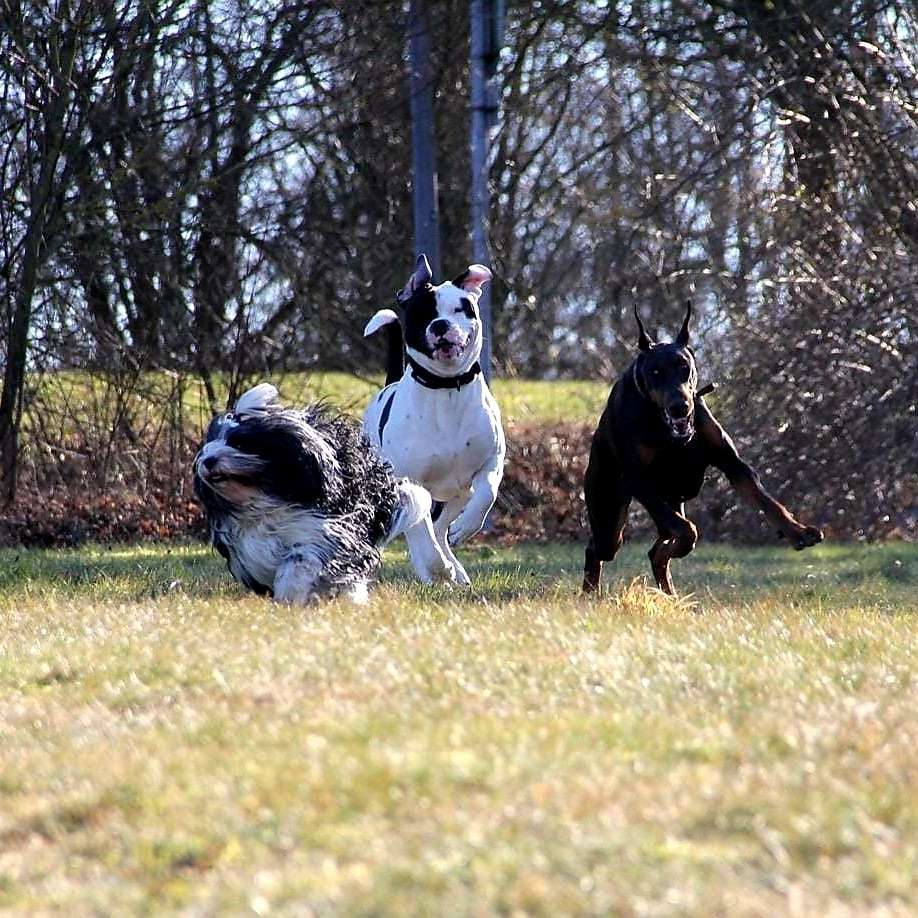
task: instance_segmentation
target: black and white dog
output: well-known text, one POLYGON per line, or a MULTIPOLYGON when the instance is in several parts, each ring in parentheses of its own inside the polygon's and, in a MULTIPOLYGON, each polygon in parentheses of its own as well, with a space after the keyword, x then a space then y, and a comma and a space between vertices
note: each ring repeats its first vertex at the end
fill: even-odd
POLYGON ((302 410, 285 409, 276 404, 277 389, 264 382, 241 396, 232 412, 214 418, 194 462, 194 489, 205 508, 212 543, 238 581, 259 594, 272 594, 277 600, 306 603, 324 596, 345 595, 356 601, 366 600, 368 582, 380 565, 380 548, 397 535, 406 533, 415 564, 424 579, 453 578, 452 568, 437 545, 432 529, 430 496, 422 487, 395 477, 354 423, 317 404, 302 410))
POLYGON ((455 581, 466 586, 470 580, 451 548, 479 532, 494 502, 502 476, 506 448, 499 409, 481 373, 482 324, 478 312, 478 299, 492 275, 487 267, 475 264, 453 280, 434 286, 428 259, 422 254, 405 287, 397 295, 402 318, 392 309, 378 310, 363 332, 368 336, 385 326, 390 335, 389 364, 385 388, 371 401, 364 418, 364 432, 398 473, 426 487, 434 501, 434 531, 441 550, 455 570, 455 581), (408 371, 403 371, 402 338, 407 353, 408 371))

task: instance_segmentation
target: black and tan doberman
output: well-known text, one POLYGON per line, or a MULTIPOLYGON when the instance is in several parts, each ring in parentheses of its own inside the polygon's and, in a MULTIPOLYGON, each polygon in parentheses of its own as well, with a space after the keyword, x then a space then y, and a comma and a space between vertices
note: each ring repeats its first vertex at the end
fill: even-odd
POLYGON ((798 550, 820 543, 824 534, 817 528, 802 524, 763 488, 755 471, 739 456, 733 442, 705 405, 702 395, 712 387, 699 391, 695 356, 689 344, 691 304, 687 302, 684 323, 674 342, 657 344, 650 339, 635 308, 639 334, 639 354, 615 384, 594 436, 584 485, 591 535, 586 552, 583 588, 586 593, 600 589, 603 562, 612 560, 623 543, 623 531, 632 498, 644 505, 658 529, 658 537, 648 553, 657 587, 672 595, 674 591, 669 569, 670 559, 686 556, 696 546, 697 528, 685 517, 684 502, 697 497, 709 465, 721 469, 742 499, 763 512, 770 523, 798 550))

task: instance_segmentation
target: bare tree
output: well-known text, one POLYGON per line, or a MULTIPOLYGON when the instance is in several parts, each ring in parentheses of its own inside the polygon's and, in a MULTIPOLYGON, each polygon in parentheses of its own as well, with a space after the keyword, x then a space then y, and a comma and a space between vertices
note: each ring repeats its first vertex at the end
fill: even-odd
MULTIPOLYGON (((822 521, 871 533, 890 531, 914 513, 915 365, 918 163, 918 18, 903 0, 753 4, 731 0, 671 0, 600 5, 582 0, 544 0, 539 4, 509 4, 498 77, 501 110, 488 177, 493 192, 486 226, 495 269, 493 351, 496 372, 541 377, 614 375, 631 358, 633 302, 662 333, 677 323, 680 302, 690 296, 697 306, 699 354, 705 367, 724 381, 721 401, 754 459, 770 456, 797 504, 809 493, 834 495, 822 521)), ((171 396, 200 379, 208 407, 219 407, 255 374, 323 366, 367 373, 382 365, 382 355, 361 334, 365 319, 402 285, 412 254, 408 5, 380 0, 171 0, 27 4, 0 1, 0 234, 3 377, 0 412, 3 499, 12 498, 23 442, 62 443, 76 430, 86 454, 117 457, 116 438, 139 444, 153 423, 134 407, 147 369, 167 372, 171 396), (114 404, 92 414, 107 431, 91 437, 76 400, 65 401, 71 418, 52 423, 35 372, 73 369, 97 373, 114 404)), ((473 256, 469 232, 470 37, 468 0, 427 0, 443 273, 459 271, 473 256)))
POLYGON ((15 496, 19 438, 31 322, 42 267, 59 227, 65 180, 60 171, 64 148, 78 129, 72 99, 72 76, 78 55, 84 50, 83 37, 93 7, 89 1, 74 5, 65 0, 39 12, 29 4, 8 2, 0 6, 0 38, 4 68, 4 106, 12 117, 6 122, 7 152, 2 165, 3 199, 11 202, 9 215, 4 220, 3 292, 6 310, 5 362, 0 408, 0 474, 2 478, 2 500, 9 502, 15 496))

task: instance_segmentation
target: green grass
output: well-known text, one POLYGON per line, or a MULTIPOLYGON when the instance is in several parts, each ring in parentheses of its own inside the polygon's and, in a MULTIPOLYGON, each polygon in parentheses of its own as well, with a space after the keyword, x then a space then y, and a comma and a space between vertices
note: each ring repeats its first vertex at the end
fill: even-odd
MULTIPOLYGON (((595 422, 601 413, 612 385, 607 381, 499 379, 494 380, 492 389, 501 407, 503 419, 509 423, 529 423, 552 424, 562 422, 595 422)), ((293 374, 278 382, 282 395, 293 402, 318 397, 328 398, 333 404, 345 407, 356 414, 361 414, 369 400, 382 382, 382 376, 370 382, 342 373, 293 374)))
POLYGON ((395 551, 368 608, 332 603, 303 610, 244 596, 206 549, 153 547, 0 554, 0 910, 90 914, 153 912, 375 914, 911 914, 918 910, 918 628, 918 547, 826 545, 809 552, 706 546, 675 567, 677 584, 693 598, 674 602, 643 586, 646 546, 629 548, 608 576, 609 595, 593 602, 577 595, 580 548, 563 546, 468 550, 475 588, 471 595, 418 587, 395 551))
MULTIPOLYGON (((556 423, 564 421, 596 422, 607 398, 611 383, 603 381, 496 379, 493 387, 505 421, 511 423, 556 423)), ((109 429, 118 402, 110 380, 86 373, 73 371, 51 374, 43 379, 38 389, 38 398, 42 405, 71 418, 79 418, 81 424, 109 429)), ((281 375, 268 379, 278 386, 283 400, 289 404, 299 404, 318 399, 324 399, 343 410, 360 417, 371 398, 382 384, 383 374, 360 378, 347 373, 319 371, 281 375)), ((136 426, 153 428, 162 423, 165 403, 172 398, 176 379, 168 374, 149 373, 131 381, 125 401, 136 426)), ((190 377, 181 386, 184 423, 201 428, 209 421, 210 413, 203 385, 190 377)), ((218 393, 219 399, 226 399, 225 386, 218 393)), ((66 430, 73 422, 64 421, 66 430)))

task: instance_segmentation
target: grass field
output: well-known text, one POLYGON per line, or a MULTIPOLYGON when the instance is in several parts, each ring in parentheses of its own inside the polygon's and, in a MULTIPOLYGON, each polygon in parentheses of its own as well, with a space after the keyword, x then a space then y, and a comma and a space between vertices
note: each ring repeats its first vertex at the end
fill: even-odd
MULTIPOLYGON (((495 379, 492 388, 500 404, 504 421, 511 423, 539 423, 552 424, 564 421, 596 422, 603 408, 611 386, 610 382, 602 380, 553 380, 495 379)), ((271 377, 286 404, 296 405, 319 399, 326 399, 333 405, 356 416, 361 416, 371 398, 383 383, 383 374, 362 378, 343 372, 316 371, 307 373, 289 373, 271 377)), ((108 417, 117 402, 105 379, 81 372, 62 372, 46 376, 37 388, 42 403, 86 421, 88 417, 108 417)), ((164 401, 170 397, 175 380, 166 374, 149 373, 133 381, 126 400, 135 415, 150 414, 161 422, 164 401)), ((182 398, 186 423, 201 429, 209 422, 210 412, 202 382, 189 378, 184 384, 182 398)), ((225 386, 219 394, 222 399, 226 394, 225 386)))
POLYGON ((241 595, 209 551, 196 547, 0 553, 0 909, 79 915, 174 911, 201 913, 657 915, 912 914, 918 909, 918 546, 829 546, 808 552, 704 547, 676 568, 677 584, 694 597, 673 602, 632 579, 644 573, 643 548, 626 551, 602 601, 584 601, 576 592, 581 550, 575 546, 469 550, 476 590, 467 596, 414 585, 397 551, 367 609, 334 602, 304 611, 241 595))
MULTIPOLYGON (((529 423, 550 424, 573 421, 594 422, 599 418, 609 394, 611 382, 600 380, 539 380, 498 378, 493 381, 493 391, 500 405, 504 421, 511 423, 529 423)), ((292 401, 318 396, 328 398, 333 404, 345 406, 359 416, 383 379, 368 383, 344 373, 292 374, 278 384, 292 401)))

